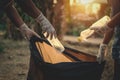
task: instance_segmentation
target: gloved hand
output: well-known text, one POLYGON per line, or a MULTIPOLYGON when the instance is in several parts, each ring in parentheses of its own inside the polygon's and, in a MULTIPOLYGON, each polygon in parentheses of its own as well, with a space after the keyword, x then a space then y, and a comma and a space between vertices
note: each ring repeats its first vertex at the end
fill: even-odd
POLYGON ((91 26, 90 29, 93 30, 97 33, 97 32, 100 33, 104 34, 106 31, 111 30, 113 29, 109 27, 108 27, 106 23, 104 26, 91 26))
POLYGON ((98 52, 97 59, 98 63, 102 63, 100 62, 104 61, 104 57, 105 57, 107 53, 107 48, 109 47, 105 44, 100 44, 99 51, 98 52))
POLYGON ((33 31, 29 28, 28 27, 25 23, 23 24, 19 27, 20 32, 21 32, 25 39, 30 40, 30 39, 32 36, 36 36, 40 38, 40 37, 37 33, 33 31))
POLYGON ((96 34, 98 34, 102 36, 103 34, 104 36, 104 33, 108 31, 112 31, 114 29, 112 28, 111 28, 106 25, 102 26, 92 26, 88 29, 93 30, 95 31, 86 38, 89 38, 95 35, 96 34))
POLYGON ((42 28, 42 32, 44 33, 47 32, 47 36, 46 37, 50 36, 50 38, 51 40, 54 36, 56 39, 56 32, 54 28, 44 15, 41 13, 40 14, 35 20, 39 23, 42 28))

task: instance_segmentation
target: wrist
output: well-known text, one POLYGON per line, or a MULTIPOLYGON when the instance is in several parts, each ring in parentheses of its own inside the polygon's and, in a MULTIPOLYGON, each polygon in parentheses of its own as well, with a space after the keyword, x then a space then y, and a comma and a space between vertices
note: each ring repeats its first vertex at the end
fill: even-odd
POLYGON ((107 23, 105 26, 106 30, 113 30, 113 28, 109 27, 107 23))
POLYGON ((41 23, 44 19, 45 17, 41 12, 38 17, 35 18, 35 20, 39 23, 41 23))
POLYGON ((42 28, 45 28, 52 25, 50 23, 45 16, 41 13, 40 14, 35 20, 37 20, 35 21, 39 23, 42 28))
POLYGON ((27 25, 24 23, 19 27, 19 30, 24 31, 29 29, 27 25))

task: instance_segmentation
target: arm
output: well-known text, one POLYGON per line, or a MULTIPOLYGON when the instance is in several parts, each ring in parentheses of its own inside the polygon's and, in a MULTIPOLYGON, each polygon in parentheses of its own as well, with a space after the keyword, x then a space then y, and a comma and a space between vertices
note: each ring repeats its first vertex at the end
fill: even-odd
POLYGON ((113 33, 114 28, 116 27, 117 25, 120 25, 119 21, 120 21, 120 12, 118 12, 119 13, 113 16, 110 21, 103 25, 103 26, 92 26, 92 27, 90 27, 91 30, 94 30, 95 32, 100 32, 104 34, 107 35, 107 36, 105 36, 105 40, 106 40, 106 38, 108 38, 108 36, 109 34, 112 34, 110 33, 111 32, 113 33), (107 34, 108 34, 108 35, 107 34))
POLYGON ((17 0, 17 2, 24 12, 25 12, 30 16, 34 18, 37 18, 40 14, 41 12, 36 6, 33 2, 32 0, 17 0))
POLYGON ((106 56, 107 52, 107 48, 110 41, 114 33, 114 29, 111 30, 106 32, 104 36, 103 41, 100 45, 97 56, 97 61, 100 63, 103 61, 105 56, 106 56))
POLYGON ((120 12, 119 12, 114 16, 112 17, 110 21, 109 21, 107 25, 109 26, 107 27, 113 28, 117 25, 120 25, 120 12))
POLYGON ((29 40, 31 36, 32 37, 34 35, 38 37, 39 37, 39 35, 30 29, 28 27, 24 22, 18 13, 16 9, 12 3, 8 5, 5 9, 5 11, 7 15, 10 19, 16 26, 16 28, 17 26, 25 38, 29 40))
POLYGON ((54 37, 52 36, 56 37, 56 32, 54 28, 50 22, 48 20, 42 13, 35 5, 32 1, 33 0, 17 0, 17 2, 24 11, 25 12, 30 16, 34 18, 36 21, 37 22, 39 23, 42 29, 43 34, 44 32, 48 32, 47 33, 46 37, 50 36, 51 39, 54 37))
POLYGON ((5 11, 7 15, 10 19, 16 26, 17 27, 19 28, 24 22, 23 21, 19 15, 16 9, 13 4, 14 3, 10 3, 5 9, 5 11))
POLYGON ((111 30, 106 32, 104 36, 103 42, 101 43, 105 44, 109 44, 110 41, 113 36, 114 32, 114 29, 111 30))

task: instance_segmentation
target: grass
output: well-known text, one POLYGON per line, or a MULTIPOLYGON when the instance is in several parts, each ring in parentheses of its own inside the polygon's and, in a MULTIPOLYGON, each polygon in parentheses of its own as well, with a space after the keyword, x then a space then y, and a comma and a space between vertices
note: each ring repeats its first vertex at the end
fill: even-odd
POLYGON ((29 68, 29 60, 30 60, 29 58, 30 54, 29 50, 29 46, 28 42, 24 40, 22 41, 15 41, 7 39, 5 39, 1 38, 0 41, 0 47, 2 52, 0 52, 1 53, 0 56, 0 80, 26 80, 28 68, 29 68))

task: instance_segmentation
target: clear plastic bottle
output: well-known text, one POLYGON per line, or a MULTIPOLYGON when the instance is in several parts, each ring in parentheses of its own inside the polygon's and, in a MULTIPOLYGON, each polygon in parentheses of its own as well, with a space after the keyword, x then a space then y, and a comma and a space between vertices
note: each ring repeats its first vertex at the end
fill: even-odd
MULTIPOLYGON (((89 36, 94 33, 94 30, 90 30, 89 28, 84 30, 80 33, 80 37, 78 37, 78 41, 83 42, 81 41, 86 41, 89 36)), ((103 17, 91 25, 90 27, 94 26, 95 27, 99 27, 100 25, 100 27, 104 25, 109 21, 110 21, 110 17, 106 15, 106 16, 103 17)), ((103 34, 99 33, 97 34, 101 34, 101 35, 103 34)))
MULTIPOLYGON (((61 52, 63 52, 65 49, 61 42, 60 42, 56 36, 56 38, 54 37, 51 39, 50 40, 50 35, 47 39, 54 48, 61 52)), ((47 33, 44 33, 44 35, 45 37, 47 33)))

